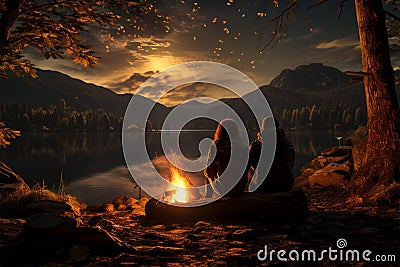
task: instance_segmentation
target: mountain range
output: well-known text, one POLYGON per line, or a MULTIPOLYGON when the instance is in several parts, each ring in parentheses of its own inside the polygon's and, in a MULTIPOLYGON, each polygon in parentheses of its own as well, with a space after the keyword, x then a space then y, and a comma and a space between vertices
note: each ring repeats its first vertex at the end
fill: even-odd
MULTIPOLYGON (((281 114, 284 109, 293 109, 311 105, 329 106, 338 101, 344 105, 353 106, 365 106, 365 97, 362 82, 352 82, 351 78, 336 68, 317 63, 302 65, 294 69, 285 69, 268 84, 259 88, 266 98, 275 114, 281 114)), ((65 99, 67 104, 76 110, 101 109, 122 117, 133 94, 118 94, 111 90, 94 84, 87 83, 56 71, 38 70, 39 78, 35 79, 28 77, 18 77, 12 73, 5 79, 0 79, 0 97, 4 100, 23 103, 30 107, 47 107, 57 104, 60 99, 65 99)), ((193 101, 185 104, 183 108, 189 116, 196 115, 198 110, 206 108, 210 115, 217 113, 220 108, 219 102, 203 103, 193 101)), ((161 123, 172 108, 162 105, 144 97, 139 97, 146 105, 155 104, 154 108, 150 117, 151 122, 161 123)), ((249 109, 242 99, 237 98, 220 99, 239 113, 244 121, 249 120, 252 115, 249 109)), ((400 71, 395 71, 397 81, 400 76, 400 71)), ((398 98, 400 97, 399 88, 396 89, 398 98)), ((242 98, 251 97, 252 92, 242 98)))
MULTIPOLYGON (((107 88, 79 80, 62 73, 56 71, 42 70, 37 70, 38 78, 34 79, 30 77, 18 77, 13 73, 9 73, 8 78, 4 78, 0 79, 0 99, 12 102, 20 102, 31 108, 40 107, 47 108, 58 103, 60 99, 64 99, 71 108, 81 111, 91 109, 101 109, 107 112, 120 116, 124 116, 126 108, 133 94, 118 94, 107 88)), ((146 105, 154 104, 155 105, 151 115, 151 119, 158 120, 152 116, 160 116, 165 117, 168 113, 170 109, 159 103, 155 103, 151 100, 147 98, 139 96, 139 99, 146 105)))

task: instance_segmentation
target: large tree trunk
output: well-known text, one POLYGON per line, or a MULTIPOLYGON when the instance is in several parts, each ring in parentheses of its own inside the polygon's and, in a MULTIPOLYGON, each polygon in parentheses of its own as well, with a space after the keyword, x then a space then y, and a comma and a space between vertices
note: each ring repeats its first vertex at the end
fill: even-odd
POLYGON ((399 133, 400 129, 399 104, 396 97, 393 69, 391 65, 387 33, 385 21, 385 17, 381 0, 355 0, 356 13, 359 32, 361 49, 368 120, 368 137, 366 150, 365 161, 356 176, 359 187, 357 191, 360 193, 376 194, 390 184, 395 180, 399 180, 400 168, 400 146, 399 133))

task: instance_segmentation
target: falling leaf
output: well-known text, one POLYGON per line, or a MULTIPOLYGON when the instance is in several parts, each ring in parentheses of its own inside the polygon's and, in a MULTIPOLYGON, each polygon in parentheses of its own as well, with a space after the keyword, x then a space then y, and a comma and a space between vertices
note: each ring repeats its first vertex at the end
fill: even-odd
POLYGON ((224 43, 224 41, 220 39, 217 41, 220 43, 224 43))
POLYGON ((195 36, 193 36, 193 40, 196 41, 197 39, 197 37, 195 36))
POLYGON ((250 60, 250 64, 252 64, 252 66, 255 62, 255 60, 252 60, 251 62, 250 60))
POLYGON ((226 27, 222 30, 227 34, 231 33, 230 32, 229 28, 226 27))
POLYGON ((237 61, 240 62, 242 60, 239 58, 237 58, 237 61))
POLYGON ((207 26, 207 24, 203 24, 203 27, 206 28, 207 26))
POLYGON ((222 23, 224 25, 228 22, 225 20, 223 20, 222 23))
POLYGON ((212 23, 216 23, 217 21, 217 17, 215 17, 212 21, 212 23))
POLYGON ((243 13, 241 16, 243 18, 247 15, 243 13))

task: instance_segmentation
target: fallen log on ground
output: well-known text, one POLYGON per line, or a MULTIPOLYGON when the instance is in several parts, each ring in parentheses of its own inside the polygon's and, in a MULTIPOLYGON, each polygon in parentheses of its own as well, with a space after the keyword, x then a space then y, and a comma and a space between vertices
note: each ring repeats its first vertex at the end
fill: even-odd
POLYGON ((269 222, 275 222, 293 220, 301 220, 305 218, 307 214, 307 198, 301 188, 296 188, 288 192, 272 193, 244 193, 240 195, 228 198, 224 198, 203 206, 193 207, 179 207, 166 204, 154 199, 148 201, 145 208, 146 217, 151 220, 170 222, 185 221, 214 220, 229 220, 242 221, 258 219, 269 222))

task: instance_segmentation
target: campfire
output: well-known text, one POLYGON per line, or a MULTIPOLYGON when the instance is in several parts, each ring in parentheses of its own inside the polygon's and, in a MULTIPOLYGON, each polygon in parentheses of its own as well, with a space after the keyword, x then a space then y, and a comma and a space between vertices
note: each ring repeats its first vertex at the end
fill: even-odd
POLYGON ((186 177, 183 176, 177 169, 173 168, 171 171, 171 182, 172 186, 170 186, 169 191, 173 191, 171 197, 170 202, 173 203, 185 203, 189 201, 189 193, 187 189, 188 186, 189 188, 189 184, 186 177))
POLYGON ((165 195, 165 200, 171 203, 185 203, 189 202, 190 199, 188 187, 192 186, 191 185, 191 184, 188 180, 179 170, 175 168, 171 168, 170 171, 169 180, 171 184, 166 190, 165 195))

